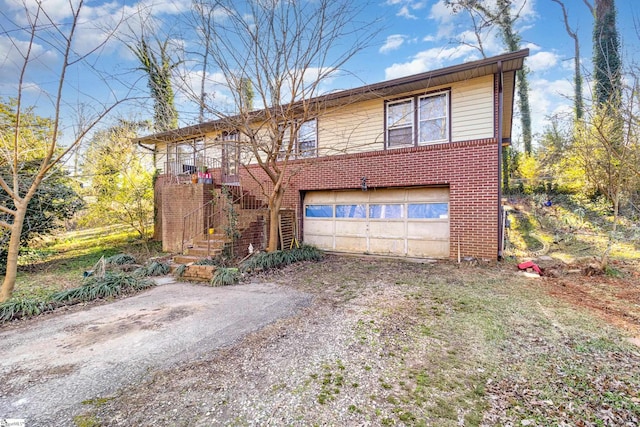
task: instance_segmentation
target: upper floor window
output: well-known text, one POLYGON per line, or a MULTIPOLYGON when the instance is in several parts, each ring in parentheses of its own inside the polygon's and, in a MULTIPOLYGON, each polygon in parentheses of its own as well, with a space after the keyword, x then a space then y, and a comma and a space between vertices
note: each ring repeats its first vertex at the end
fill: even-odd
MULTIPOLYGON (((297 134, 294 137, 290 158, 313 157, 317 155, 317 119, 311 119, 300 124, 297 134)), ((283 159, 288 148, 291 136, 291 129, 289 128, 284 129, 283 139, 278 158, 283 159)))
POLYGON ((387 104, 387 146, 392 147, 405 146, 414 144, 414 139, 413 135, 414 129, 414 99, 408 99, 387 104))
POLYGON ((298 134, 297 143, 298 155, 302 157, 311 157, 316 156, 317 144, 317 123, 316 118, 305 122, 301 124, 298 134))
POLYGON ((393 148, 436 143, 449 141, 449 91, 403 99, 386 103, 386 143, 388 148, 393 148))

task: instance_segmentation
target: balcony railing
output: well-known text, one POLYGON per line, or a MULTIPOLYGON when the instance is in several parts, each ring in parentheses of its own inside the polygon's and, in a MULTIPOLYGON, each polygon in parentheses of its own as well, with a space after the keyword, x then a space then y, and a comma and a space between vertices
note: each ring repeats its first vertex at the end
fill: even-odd
POLYGON ((164 173, 171 175, 190 175, 202 171, 203 168, 212 169, 216 169, 221 167, 221 163, 219 159, 215 158, 205 157, 203 158, 199 158, 194 161, 190 159, 186 159, 172 160, 165 162, 165 166, 164 173))

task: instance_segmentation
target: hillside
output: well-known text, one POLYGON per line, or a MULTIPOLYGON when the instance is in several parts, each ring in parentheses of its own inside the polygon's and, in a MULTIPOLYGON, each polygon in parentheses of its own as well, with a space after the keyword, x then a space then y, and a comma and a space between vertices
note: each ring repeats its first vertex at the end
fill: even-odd
POLYGON ((640 227, 637 219, 627 215, 621 218, 616 234, 611 233, 613 218, 603 204, 578 199, 573 196, 562 195, 551 198, 551 206, 545 206, 546 198, 537 195, 522 197, 510 197, 508 205, 510 226, 506 229, 507 242, 505 250, 505 263, 518 263, 524 260, 532 260, 543 269, 543 280, 539 282, 551 295, 565 300, 578 307, 583 307, 638 337, 640 333, 640 227), (602 264, 603 256, 607 250, 610 234, 612 239, 608 253, 607 265, 602 264))

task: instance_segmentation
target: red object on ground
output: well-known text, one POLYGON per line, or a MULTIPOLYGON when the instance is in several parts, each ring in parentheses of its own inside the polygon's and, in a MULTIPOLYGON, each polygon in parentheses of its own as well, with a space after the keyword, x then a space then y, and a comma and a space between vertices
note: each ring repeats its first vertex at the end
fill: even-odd
POLYGON ((531 268, 535 271, 540 275, 542 275, 542 272, 538 265, 537 265, 532 261, 528 261, 518 264, 518 268, 521 270, 526 270, 527 268, 531 268))

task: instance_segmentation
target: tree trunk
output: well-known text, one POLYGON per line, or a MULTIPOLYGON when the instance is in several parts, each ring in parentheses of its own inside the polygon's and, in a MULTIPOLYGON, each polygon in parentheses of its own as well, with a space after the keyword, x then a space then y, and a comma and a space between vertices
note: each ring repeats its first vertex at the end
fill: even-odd
POLYGON ((272 252, 278 249, 279 235, 279 213, 284 193, 281 186, 278 189, 273 191, 269 205, 270 210, 269 215, 270 222, 269 223, 269 236, 267 248, 267 252, 272 252))
POLYGON ((4 302, 10 299, 13 293, 17 276, 18 257, 20 248, 20 241, 21 233, 27 209, 28 201, 23 201, 17 208, 13 223, 11 227, 11 235, 7 252, 7 261, 5 277, 0 290, 0 303, 4 302))

